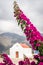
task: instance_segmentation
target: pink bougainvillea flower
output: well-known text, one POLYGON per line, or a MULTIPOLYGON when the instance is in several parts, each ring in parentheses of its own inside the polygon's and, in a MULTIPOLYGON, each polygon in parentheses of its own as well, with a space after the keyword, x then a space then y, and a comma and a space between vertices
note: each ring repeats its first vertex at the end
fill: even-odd
POLYGON ((31 65, 35 65, 37 64, 33 61, 32 60, 31 65))
POLYGON ((30 19, 27 19, 26 22, 27 25, 31 25, 30 19))
POLYGON ((37 59, 39 58, 39 55, 34 55, 34 58, 37 59))
MULTIPOLYGON (((21 9, 20 12, 18 15, 19 15, 19 19, 22 20, 23 19, 26 24, 23 23, 21 23, 25 25, 25 28, 23 30, 26 36, 27 41, 29 41, 31 45, 34 50, 38 50, 39 52, 41 52, 39 54, 41 55, 43 51, 42 51, 39 51, 39 50, 38 48, 40 48, 40 50, 41 50, 43 47, 43 45, 41 47, 40 43, 43 44, 43 38, 43 37, 33 24, 31 23, 30 19, 28 19, 22 11, 21 9)), ((39 64, 37 65, 43 65, 43 62, 39 62, 42 60, 43 57, 40 56, 38 62, 39 64), (39 60, 40 60, 40 61, 39 61, 39 60)), ((31 64, 31 65, 35 65, 35 64, 34 60, 31 64)), ((35 58, 38 58, 38 56, 35 56, 35 58)), ((26 65, 27 62, 25 62, 25 65, 26 65)), ((17 6, 16 4, 15 8, 17 6)), ((14 10, 15 10, 15 9, 14 8, 14 10)), ((27 65, 28 65, 28 64, 27 63, 27 65)))
POLYGON ((43 62, 39 62, 39 64, 37 65, 43 65, 43 62))
POLYGON ((24 63, 24 65, 30 65, 30 62, 28 58, 25 58, 24 63))
POLYGON ((36 46, 39 47, 40 45, 40 43, 37 43, 36 46))
POLYGON ((7 65, 4 63, 0 63, 0 65, 7 65))
POLYGON ((40 61, 43 61, 43 56, 40 56, 40 61))
POLYGON ((7 54, 2 54, 3 60, 3 61, 5 64, 6 65, 16 65, 14 64, 13 64, 12 60, 9 58, 7 54))
POLYGON ((24 65, 24 61, 19 61, 19 65, 24 65))

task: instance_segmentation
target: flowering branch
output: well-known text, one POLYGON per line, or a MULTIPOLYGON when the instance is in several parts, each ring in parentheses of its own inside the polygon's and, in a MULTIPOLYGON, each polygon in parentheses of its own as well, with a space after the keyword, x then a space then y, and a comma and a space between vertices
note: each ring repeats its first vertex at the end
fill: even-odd
MULTIPOLYGON (((33 49, 38 50, 40 52, 40 56, 43 56, 43 38, 40 33, 36 28, 31 22, 30 19, 29 19, 25 16, 23 12, 19 7, 17 3, 18 2, 14 2, 14 18, 15 16, 18 23, 18 25, 20 25, 22 30, 23 30, 26 36, 28 42, 29 41, 30 41, 30 45, 31 44, 33 49)), ((40 62, 40 57, 39 60, 40 62)))
POLYGON ((18 26, 20 23, 21 27, 24 32, 26 34, 27 40, 30 40, 30 42, 31 44, 34 43, 36 46, 38 46, 38 44, 39 44, 39 46, 41 45, 39 43, 41 43, 42 42, 43 43, 43 38, 37 29, 36 28, 24 14, 21 10, 16 2, 14 2, 14 17, 16 17, 16 19, 18 23, 18 26), (38 42, 38 43, 37 42, 38 42), (36 44, 37 43, 37 44, 36 44))

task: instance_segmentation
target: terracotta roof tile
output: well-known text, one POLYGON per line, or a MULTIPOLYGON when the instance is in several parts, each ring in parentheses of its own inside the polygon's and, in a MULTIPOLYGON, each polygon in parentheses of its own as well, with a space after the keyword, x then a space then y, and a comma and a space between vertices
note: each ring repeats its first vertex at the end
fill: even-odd
POLYGON ((21 44, 23 43, 19 44, 24 48, 29 48, 31 47, 25 44, 21 44))

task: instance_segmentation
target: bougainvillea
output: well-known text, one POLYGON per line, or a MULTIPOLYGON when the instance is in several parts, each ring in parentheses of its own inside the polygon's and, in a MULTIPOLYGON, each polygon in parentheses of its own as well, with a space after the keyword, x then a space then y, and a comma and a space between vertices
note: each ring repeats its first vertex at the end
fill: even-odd
MULTIPOLYGON (((39 62, 36 63, 33 61, 30 63, 29 59, 27 58, 23 61, 19 61, 19 65, 43 65, 43 36, 41 36, 40 32, 37 30, 35 26, 31 23, 30 19, 27 18, 19 7, 17 3, 15 1, 14 4, 14 18, 15 16, 19 26, 20 24, 21 26, 21 28, 26 36, 27 41, 29 41, 31 45, 34 50, 38 50, 39 52, 39 54, 38 55, 34 55, 34 58, 39 62)), ((8 58, 7 54, 2 54, 3 59, 3 63, 0 63, 0 65, 16 65, 14 64, 13 63, 9 57, 8 58)))
POLYGON ((39 56, 40 57, 36 56, 38 58, 36 58, 38 61, 37 65, 40 64, 38 65, 42 64, 40 63, 43 62, 43 57, 42 59, 43 53, 43 36, 41 36, 40 32, 37 30, 35 26, 31 23, 30 19, 27 18, 23 12, 19 7, 17 3, 18 2, 14 2, 14 18, 15 16, 18 23, 19 26, 20 24, 21 28, 26 36, 27 41, 30 41, 30 43, 32 47, 34 50, 38 50, 39 52, 39 56))
POLYGON ((30 65, 31 64, 28 58, 24 58, 26 59, 23 61, 19 61, 19 65, 30 65))
POLYGON ((39 62, 39 64, 37 65, 43 65, 43 62, 39 62))
POLYGON ((7 54, 1 54, 2 58, 3 58, 3 62, 1 63, 0 64, 1 65, 16 65, 14 64, 13 64, 12 60, 9 58, 7 54))
POLYGON ((32 60, 31 65, 35 65, 37 64, 33 61, 32 60))
POLYGON ((24 61, 19 61, 19 65, 24 65, 24 61))

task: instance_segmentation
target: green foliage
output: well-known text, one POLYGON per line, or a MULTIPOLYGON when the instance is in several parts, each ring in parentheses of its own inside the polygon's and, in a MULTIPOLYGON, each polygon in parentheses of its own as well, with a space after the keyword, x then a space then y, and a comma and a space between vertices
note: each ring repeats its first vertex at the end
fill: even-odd
POLYGON ((19 26, 20 22, 20 20, 21 19, 17 20, 19 26))
POLYGON ((26 24, 26 23, 23 19, 21 26, 22 30, 25 28, 26 24))
POLYGON ((40 47, 38 47, 38 51, 39 50, 41 56, 43 56, 43 45, 42 43, 40 47))

